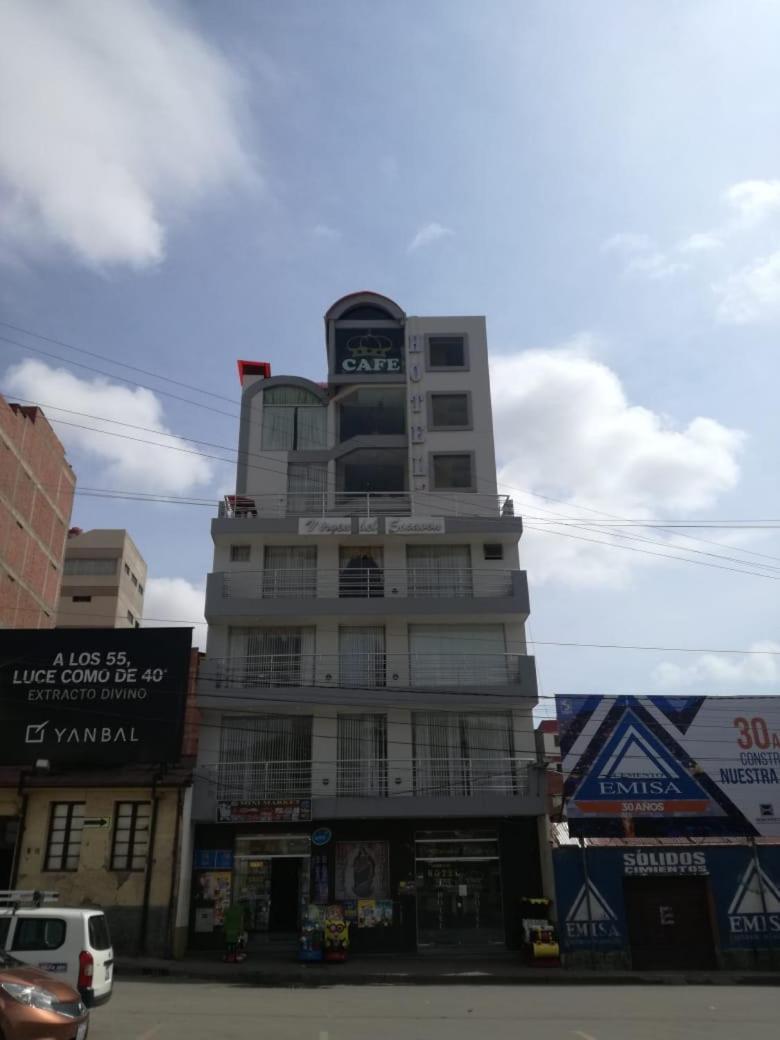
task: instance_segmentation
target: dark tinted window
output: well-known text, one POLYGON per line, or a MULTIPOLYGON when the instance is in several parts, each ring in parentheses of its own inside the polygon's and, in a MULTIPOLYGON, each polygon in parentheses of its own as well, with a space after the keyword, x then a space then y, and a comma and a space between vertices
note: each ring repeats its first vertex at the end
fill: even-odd
POLYGON ((12 947, 14 951, 55 950, 62 946, 65 940, 66 932, 66 921, 56 918, 32 917, 23 917, 18 919, 12 947))
POLYGON ((471 454, 450 454, 433 456, 433 467, 434 489, 471 489, 473 485, 472 464, 471 454))
POLYGON ((431 410, 432 426, 437 427, 464 427, 469 425, 469 416, 468 397, 467 393, 441 394, 432 394, 431 401, 431 410))
POLYGON ((98 950, 105 950, 111 947, 110 935, 106 918, 102 914, 89 917, 88 924, 89 941, 92 948, 98 950))
POLYGON ((0 948, 4 947, 6 942, 11 920, 10 916, 0 918, 0 948))
POLYGON ((431 368, 449 368, 465 366, 465 344, 462 336, 431 336, 428 341, 429 357, 429 364, 431 368))

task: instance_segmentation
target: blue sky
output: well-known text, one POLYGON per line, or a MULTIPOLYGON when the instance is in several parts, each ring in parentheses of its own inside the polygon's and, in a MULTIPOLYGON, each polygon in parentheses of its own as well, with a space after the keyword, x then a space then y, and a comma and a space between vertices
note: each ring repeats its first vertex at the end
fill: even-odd
MULTIPOLYGON (((502 483, 545 533, 529 529, 522 545, 532 590, 531 636, 536 640, 779 651, 777 592, 780 546, 776 531, 686 531, 721 545, 705 545, 653 528, 627 532, 664 543, 621 542, 628 546, 761 573, 748 575, 616 549, 612 534, 579 531, 607 546, 570 538, 571 528, 550 527, 551 510, 594 520, 598 513, 650 521, 780 518, 775 456, 780 430, 776 396, 780 310, 780 156, 776 54, 780 9, 772 2, 599 3, 469 2, 171 3, 6 2, 0 12, 0 319, 211 391, 229 400, 193 393, 0 328, 1 334, 233 414, 223 415, 98 376, 0 341, 0 391, 226 446, 236 444, 237 357, 269 360, 275 371, 323 375, 322 313, 342 293, 368 287, 393 296, 409 314, 485 313, 498 385, 496 419, 502 483)), ((543 692, 691 691, 774 693, 780 676, 780 658, 761 652, 742 656, 538 647, 543 692)), ((76 500, 75 524, 128 527, 150 564, 150 616, 192 617, 211 555, 208 509, 83 498, 76 500)), ((59 425, 82 485, 215 497, 230 483, 231 466, 59 425)))

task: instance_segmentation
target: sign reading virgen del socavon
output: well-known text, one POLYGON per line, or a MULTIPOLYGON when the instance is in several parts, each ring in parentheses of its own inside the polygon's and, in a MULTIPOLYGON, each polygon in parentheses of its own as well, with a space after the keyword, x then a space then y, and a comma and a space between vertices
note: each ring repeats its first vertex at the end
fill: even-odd
POLYGON ((0 632, 0 761, 9 765, 32 766, 36 760, 47 759, 52 765, 156 763, 176 760, 179 756, 190 659, 191 629, 146 628, 135 630, 9 630, 0 632))

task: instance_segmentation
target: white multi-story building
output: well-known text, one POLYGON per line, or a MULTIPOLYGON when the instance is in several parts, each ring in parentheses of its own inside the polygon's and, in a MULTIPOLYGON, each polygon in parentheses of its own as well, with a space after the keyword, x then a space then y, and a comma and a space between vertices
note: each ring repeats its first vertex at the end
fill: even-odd
POLYGON ((523 900, 548 891, 544 849, 545 780, 537 767, 532 712, 538 698, 533 658, 526 654, 524 627, 529 611, 527 580, 517 558, 522 521, 497 491, 485 322, 482 317, 410 317, 388 298, 364 291, 339 299, 324 316, 329 376, 325 385, 299 376, 273 376, 265 363, 239 362, 242 396, 237 486, 212 524, 215 563, 207 585, 208 648, 200 686, 202 721, 193 811, 193 907, 191 945, 216 945, 226 902, 241 901, 247 910, 251 943, 295 931, 305 904, 341 904, 351 925, 353 950, 439 943, 519 943, 523 900))

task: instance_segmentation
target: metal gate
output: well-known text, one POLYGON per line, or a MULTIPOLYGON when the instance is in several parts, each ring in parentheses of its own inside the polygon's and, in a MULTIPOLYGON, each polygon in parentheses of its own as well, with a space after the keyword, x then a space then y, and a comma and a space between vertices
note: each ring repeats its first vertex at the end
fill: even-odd
POLYGON ((717 967, 707 879, 698 877, 661 877, 624 878, 625 905, 633 967, 640 970, 673 969, 709 969, 717 967))

